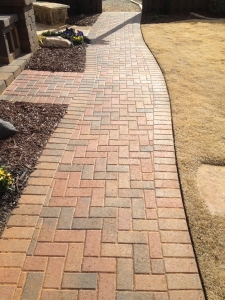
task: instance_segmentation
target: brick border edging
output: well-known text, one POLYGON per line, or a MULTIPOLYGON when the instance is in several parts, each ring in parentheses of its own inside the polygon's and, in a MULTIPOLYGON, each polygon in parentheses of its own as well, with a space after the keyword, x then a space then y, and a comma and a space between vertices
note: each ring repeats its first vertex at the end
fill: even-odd
MULTIPOLYGON (((194 247, 194 243, 190 228, 190 226, 189 222, 185 205, 183 192, 181 182, 179 170, 178 165, 177 155, 175 141, 175 134, 173 122, 172 113, 172 107, 168 88, 167 83, 162 71, 161 67, 156 58, 149 47, 147 43, 146 43, 141 29, 140 29, 144 43, 154 59, 163 78, 165 86, 165 88, 167 92, 169 101, 170 113, 170 118, 172 130, 173 138, 173 145, 175 157, 176 168, 177 170, 178 180, 180 188, 180 195, 183 205, 186 221, 188 228, 189 235, 191 240, 193 250, 198 271, 200 277, 201 283, 205 298, 206 298, 206 292, 203 279, 201 272, 201 271, 197 257, 196 251, 194 247)), ((149 72, 151 75, 151 68, 149 68, 149 72)), ((157 85, 155 87, 157 90, 157 85)), ((154 87, 154 83, 153 81, 153 85, 154 87)))

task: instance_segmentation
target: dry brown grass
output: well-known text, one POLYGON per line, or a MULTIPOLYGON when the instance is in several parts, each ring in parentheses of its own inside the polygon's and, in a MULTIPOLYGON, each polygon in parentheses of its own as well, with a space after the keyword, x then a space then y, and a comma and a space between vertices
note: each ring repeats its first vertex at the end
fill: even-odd
POLYGON ((213 300, 225 300, 225 216, 216 216, 211 215, 199 193, 196 180, 198 167, 203 163, 218 165, 225 165, 225 34, 225 21, 210 21, 192 20, 174 23, 142 25, 142 30, 145 41, 156 58, 165 76, 171 100, 173 125, 174 124, 175 142, 179 171, 186 210, 196 253, 208 299, 213 300))

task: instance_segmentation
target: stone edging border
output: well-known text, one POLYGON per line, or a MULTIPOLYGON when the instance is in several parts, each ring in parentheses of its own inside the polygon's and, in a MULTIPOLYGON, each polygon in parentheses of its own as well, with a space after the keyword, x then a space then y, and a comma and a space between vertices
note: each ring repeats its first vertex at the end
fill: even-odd
POLYGON ((0 96, 4 91, 25 68, 26 65, 29 60, 30 60, 32 53, 28 53, 30 54, 22 54, 17 58, 7 65, 0 65, 0 96))

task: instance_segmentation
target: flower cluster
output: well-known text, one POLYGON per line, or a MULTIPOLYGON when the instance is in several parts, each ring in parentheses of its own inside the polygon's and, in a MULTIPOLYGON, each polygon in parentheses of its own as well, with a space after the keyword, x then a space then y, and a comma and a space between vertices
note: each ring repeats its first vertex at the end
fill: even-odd
POLYGON ((44 36, 61 36, 61 37, 69 40, 74 44, 82 44, 84 41, 84 37, 85 39, 83 32, 78 30, 76 31, 72 28, 67 28, 63 31, 60 31, 56 32, 52 31, 48 31, 41 34, 44 36))
POLYGON ((0 167, 0 192, 4 192, 9 189, 12 185, 13 183, 13 179, 11 174, 7 171, 6 167, 0 167))
POLYGON ((61 36, 62 37, 69 40, 74 44, 79 44, 83 43, 84 39, 84 35, 82 31, 77 30, 77 32, 72 28, 66 28, 66 30, 62 32, 59 32, 61 36))
POLYGON ((82 36, 74 36, 72 39, 73 43, 79 44, 83 42, 84 41, 84 37, 82 36))
POLYGON ((43 41, 45 38, 45 36, 39 35, 38 37, 38 41, 40 46, 43 46, 43 41))

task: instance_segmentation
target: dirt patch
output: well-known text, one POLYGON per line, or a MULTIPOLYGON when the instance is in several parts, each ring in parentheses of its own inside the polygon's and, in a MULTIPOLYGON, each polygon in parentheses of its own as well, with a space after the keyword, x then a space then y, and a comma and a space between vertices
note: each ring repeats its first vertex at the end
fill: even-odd
POLYGON ((84 44, 74 46, 70 48, 62 48, 64 49, 56 48, 40 48, 32 55, 31 59, 27 65, 25 69, 42 71, 61 72, 84 72, 86 60, 86 46, 85 42, 84 44))
POLYGON ((27 181, 37 162, 37 161, 41 154, 43 149, 58 123, 65 113, 68 105, 35 104, 31 103, 18 102, 12 103, 1 99, 0 104, 0 114, 2 119, 10 122, 14 125, 18 132, 14 135, 6 139, 0 141, 0 166, 5 165, 13 176, 13 178, 15 183, 12 191, 10 191, 0 196, 0 236, 9 217, 13 208, 17 206, 18 200, 27 183, 27 181))
POLYGON ((225 138, 224 134, 225 104, 224 98, 225 92, 224 76, 225 72, 225 40, 224 36, 225 22, 196 20, 162 24, 142 25, 142 30, 145 41, 156 58, 165 76, 171 100, 177 160, 186 210, 196 253, 208 299, 225 299, 225 253, 224 249, 225 241, 225 216, 216 216, 211 214, 198 190, 197 183, 197 171, 201 164, 220 165, 225 165, 225 138))

